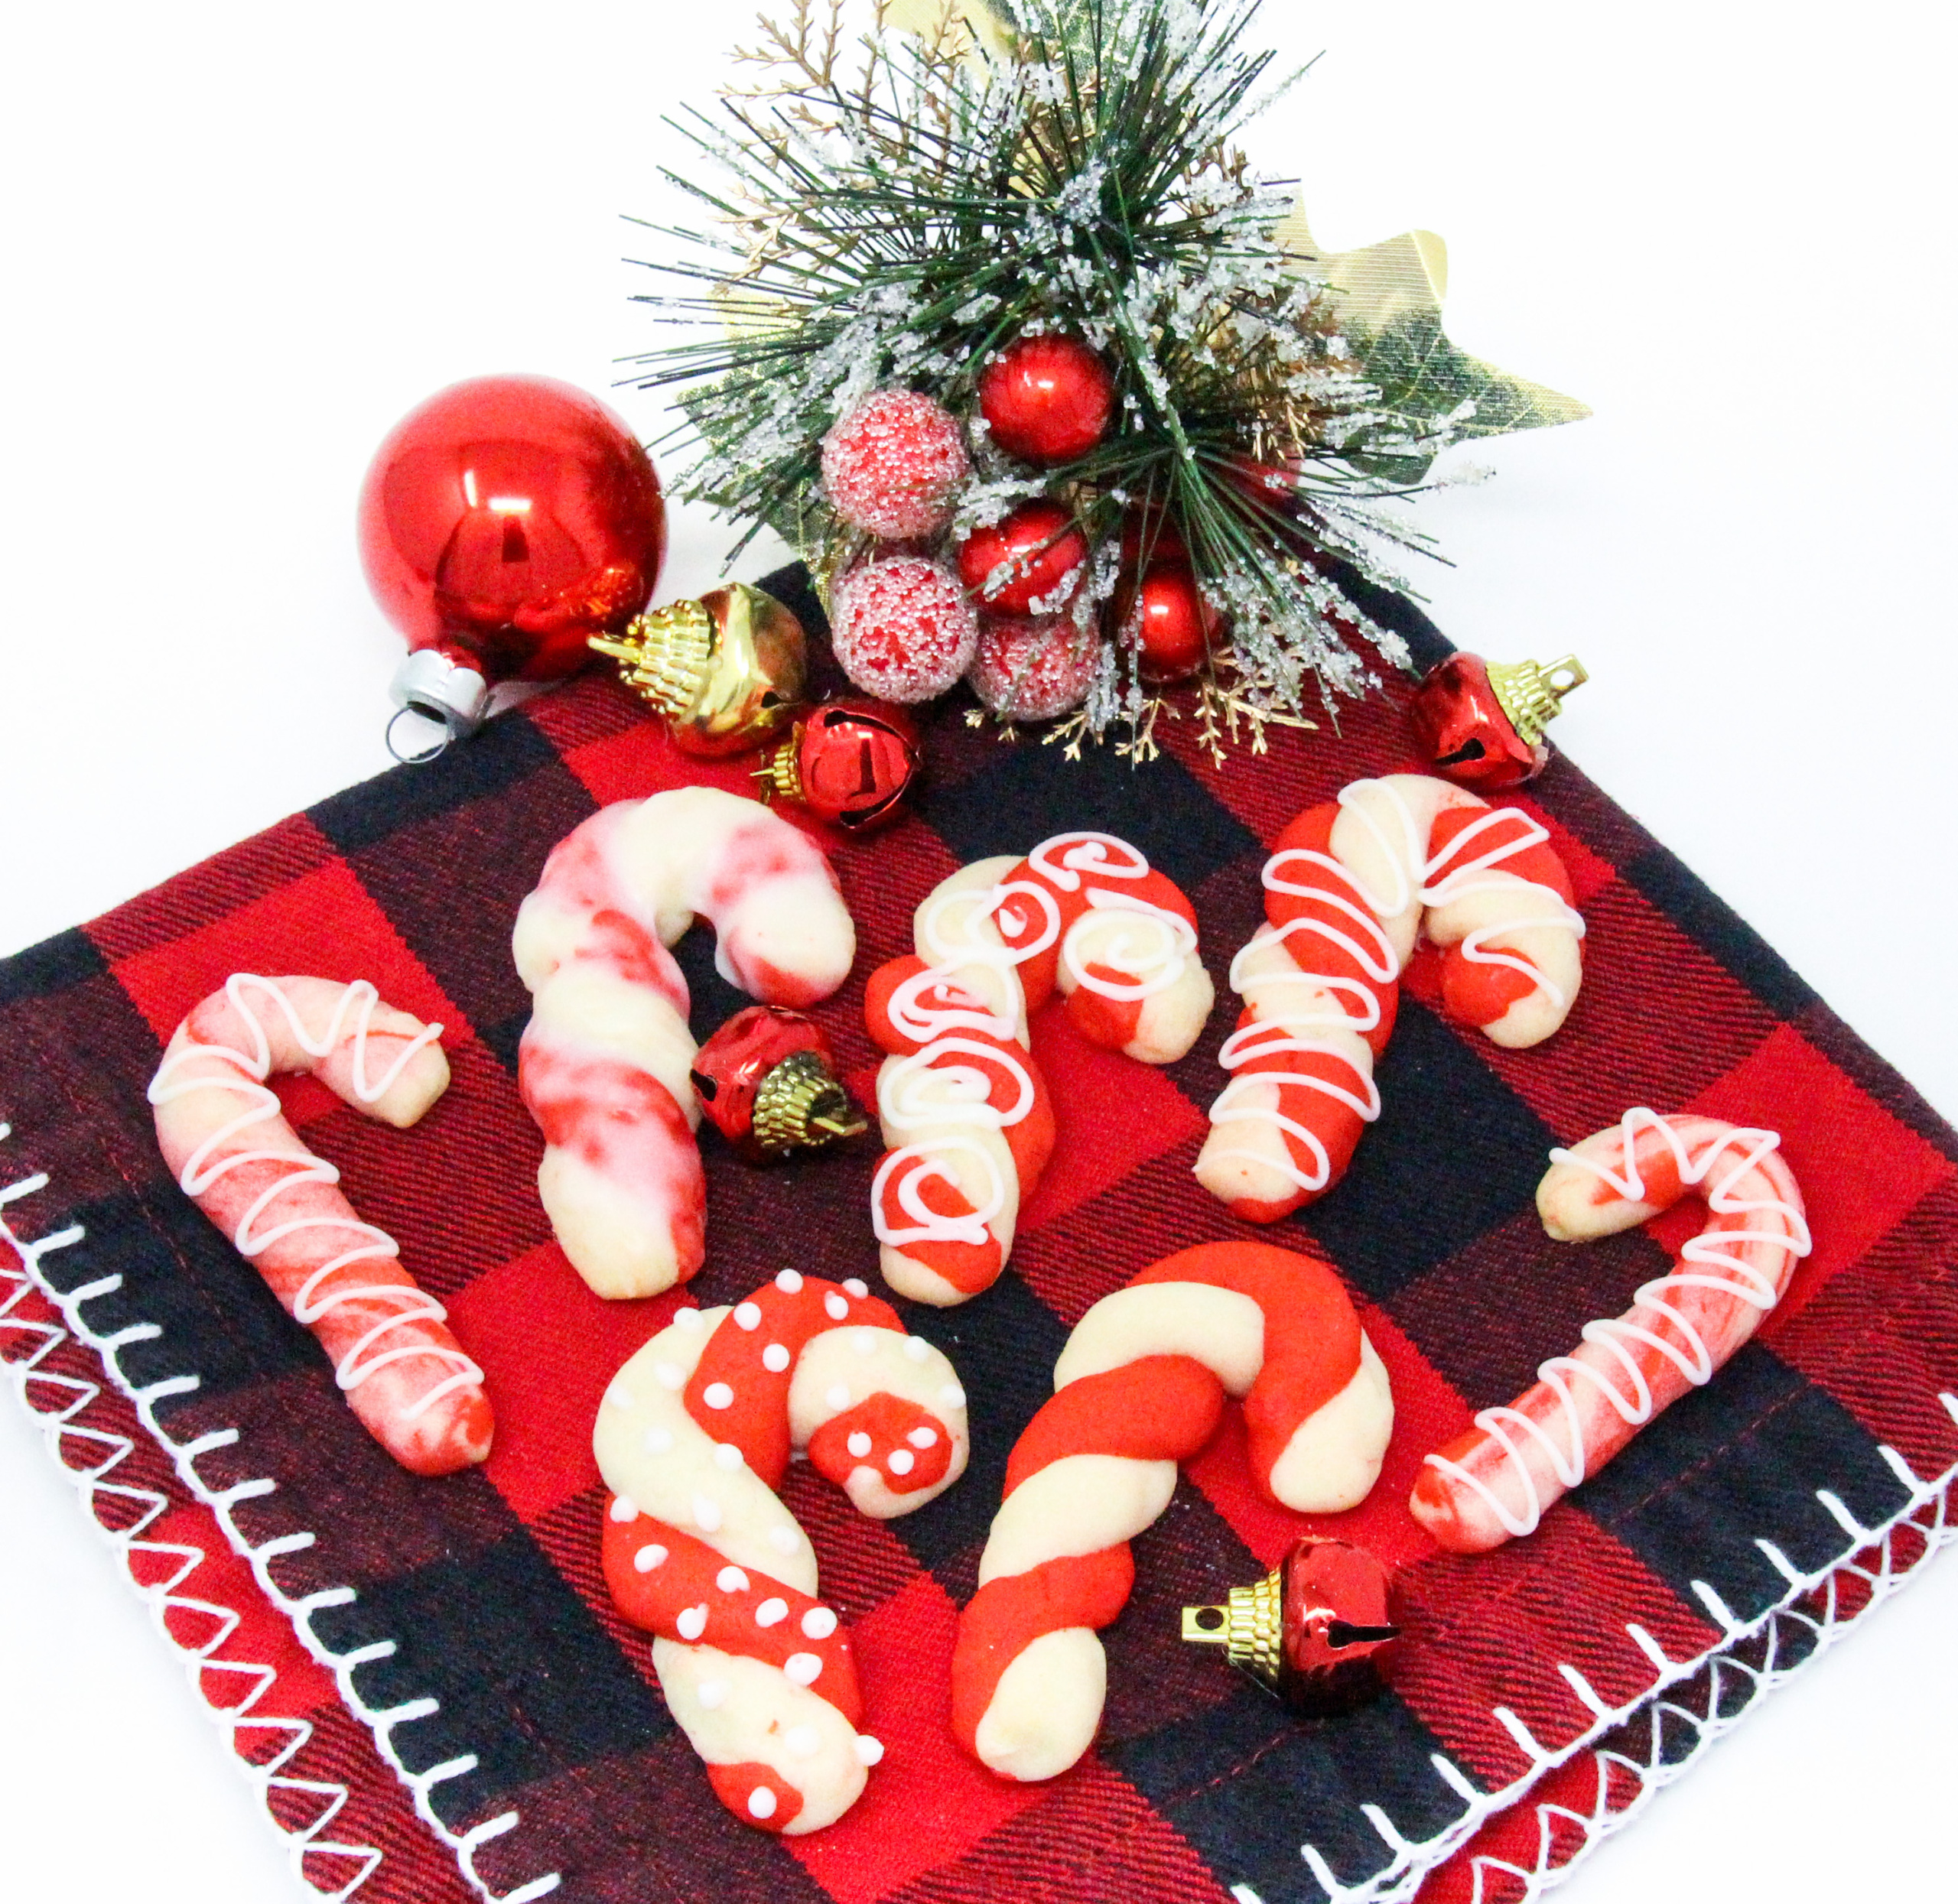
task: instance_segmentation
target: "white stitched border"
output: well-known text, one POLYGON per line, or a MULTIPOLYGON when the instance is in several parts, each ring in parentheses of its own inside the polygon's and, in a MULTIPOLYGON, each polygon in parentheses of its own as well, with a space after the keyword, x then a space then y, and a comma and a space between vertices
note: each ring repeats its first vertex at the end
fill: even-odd
POLYGON ((99 1392, 99 1385, 37 1367, 70 1336, 93 1350, 173 1463, 188 1490, 210 1510, 273 1605, 287 1616, 308 1653, 334 1674, 344 1704, 371 1730, 377 1750, 411 1795, 418 1815, 454 1854, 463 1877, 488 1904, 530 1904, 559 1888, 561 1874, 551 1871, 506 1893, 493 1891, 473 1867, 476 1851, 516 1826, 520 1815, 512 1809, 457 1834, 434 1811, 430 1795, 435 1786, 475 1769, 477 1756, 467 1753, 417 1773, 408 1771, 392 1744, 393 1729, 437 1712, 439 1702, 427 1697, 378 1711, 362 1698, 352 1679, 356 1668, 392 1656, 397 1642, 382 1639, 345 1652, 335 1652, 313 1629, 314 1615, 354 1602, 355 1590, 343 1585, 294 1598, 272 1577, 271 1563, 315 1544, 313 1532, 294 1532, 253 1545, 236 1525, 234 1509, 275 1492, 276 1482, 263 1477, 214 1490, 197 1472, 197 1459, 239 1441, 236 1428, 212 1431, 184 1443, 170 1436, 154 1413, 158 1402, 196 1390, 197 1376, 177 1376, 138 1389, 123 1373, 118 1358, 122 1348, 161 1336, 157 1324, 139 1321, 103 1336, 78 1313, 82 1303, 121 1288, 119 1274, 100 1278, 65 1295, 54 1288, 41 1269, 43 1259, 83 1240, 83 1228, 73 1224, 30 1243, 5 1220, 5 1206, 45 1190, 49 1179, 40 1174, 0 1187, 0 1236, 18 1255, 23 1270, 0 1260, 0 1282, 13 1285, 0 1299, 0 1325, 41 1340, 40 1346, 9 1365, 22 1405, 44 1427, 50 1451, 91 1506, 99 1493, 134 1503, 138 1516, 128 1529, 102 1530, 128 1559, 137 1552, 178 1560, 178 1569, 158 1585, 146 1586, 131 1575, 168 1639, 189 1658, 193 1678, 220 1668, 259 1680, 238 1705, 223 1710, 204 1701, 215 1722, 229 1729, 285 1731, 291 1741, 262 1766, 241 1756, 239 1763, 278 1828, 289 1835, 294 1872, 316 1892, 304 1860, 329 1854, 366 1860, 353 1879, 326 1896, 348 1899, 382 1862, 378 1848, 324 1842, 317 1836, 348 1800, 344 1786, 280 1776, 313 1732, 309 1721, 252 1716, 252 1708, 276 1678, 270 1667, 210 1659, 240 1623, 236 1611, 175 1594, 206 1555, 190 1545, 145 1543, 137 1536, 169 1506, 161 1494, 104 1480, 132 1451, 128 1438, 72 1423, 99 1392), (273 1792, 308 1795, 324 1802, 311 1824, 288 1831, 271 1807, 273 1792), (194 1648, 177 1640, 166 1622, 172 1607, 202 1615, 215 1622, 215 1635, 194 1648), (30 1285, 59 1310, 67 1330, 11 1314, 30 1285), (100 1457, 76 1469, 61 1457, 62 1444, 80 1439, 101 1449, 100 1457), (31 1383, 54 1387, 73 1398, 44 1410, 28 1397, 31 1383))

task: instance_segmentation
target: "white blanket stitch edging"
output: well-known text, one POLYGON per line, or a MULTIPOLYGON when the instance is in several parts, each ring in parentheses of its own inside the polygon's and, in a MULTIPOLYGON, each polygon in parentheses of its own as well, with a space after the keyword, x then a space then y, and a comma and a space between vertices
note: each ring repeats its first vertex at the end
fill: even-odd
MULTIPOLYGON (((229 1713, 207 1704, 215 1720, 235 1731, 251 1727, 289 1730, 292 1742, 262 1767, 242 1756, 239 1762, 281 1831, 270 1801, 273 1791, 303 1792, 323 1798, 325 1808, 309 1825, 291 1832, 294 1870, 316 1893, 304 1869, 306 1857, 330 1854, 372 1860, 331 1898, 349 1899, 382 1861, 378 1849, 321 1843, 316 1836, 347 1801, 345 1787, 284 1779, 277 1774, 312 1735, 309 1722, 245 1716, 275 1677, 271 1668, 203 1660, 239 1623, 235 1610, 175 1597, 174 1591, 206 1557, 200 1548, 141 1542, 135 1538, 168 1504, 151 1490, 127 1488, 101 1480, 132 1451, 126 1438, 70 1425, 70 1420, 96 1397, 96 1385, 35 1370, 67 1337, 54 1326, 14 1318, 10 1312, 31 1285, 57 1308, 73 1337, 96 1352, 109 1376, 128 1398, 194 1497, 210 1510, 273 1605, 288 1617, 307 1652, 334 1675, 344 1704, 371 1730, 377 1750, 411 1795, 418 1815, 454 1855, 463 1876, 487 1904, 532 1904, 559 1888, 561 1874, 551 1871, 505 1893, 493 1891, 473 1867, 477 1850, 517 1826, 520 1815, 512 1808, 457 1834, 434 1811, 430 1795, 436 1785, 473 1771, 480 1760, 467 1753, 417 1773, 408 1771, 392 1744, 394 1728, 434 1714, 440 1704, 429 1697, 377 1711, 361 1696, 352 1679, 356 1668, 392 1657, 398 1642, 382 1639, 343 1653, 328 1646, 312 1629, 314 1614, 356 1601, 352 1587, 332 1587, 294 1599, 272 1577, 272 1562, 314 1545, 316 1534, 299 1531, 253 1545, 235 1524, 233 1509, 275 1492, 276 1482, 264 1477, 214 1490, 197 1473, 197 1460, 239 1441, 236 1428, 210 1431, 187 1443, 175 1441, 155 1418, 156 1404, 195 1391, 197 1376, 175 1376, 139 1389, 125 1376, 118 1359, 123 1347, 158 1339, 164 1332, 155 1322, 138 1321, 105 1337, 90 1327, 79 1311, 83 1303, 119 1291, 122 1277, 109 1274, 63 1295, 50 1284, 40 1267, 44 1259, 83 1241, 83 1227, 72 1223, 30 1243, 0 1213, 0 1238, 17 1254, 25 1274, 0 1264, 0 1276, 16 1285, 0 1303, 0 1325, 44 1336, 41 1347, 11 1366, 22 1405, 46 1425, 50 1452, 91 1503, 98 1491, 124 1496, 145 1510, 126 1532, 102 1531, 128 1555, 138 1551, 181 1558, 181 1570, 159 1586, 145 1589, 168 1639, 191 1657, 193 1674, 219 1666, 262 1677, 257 1689, 229 1713), (194 1649, 177 1642, 164 1620, 169 1606, 197 1612, 217 1622, 216 1636, 194 1649), (108 1447, 106 1457, 83 1471, 69 1469, 59 1453, 61 1438, 85 1437, 108 1447), (77 1392, 67 1406, 44 1412, 28 1399, 28 1385, 35 1380, 77 1392)), ((45 1173, 0 1186, 0 1209, 48 1188, 45 1173)), ((11 1126, 0 1123, 0 1141, 11 1136, 11 1126)))

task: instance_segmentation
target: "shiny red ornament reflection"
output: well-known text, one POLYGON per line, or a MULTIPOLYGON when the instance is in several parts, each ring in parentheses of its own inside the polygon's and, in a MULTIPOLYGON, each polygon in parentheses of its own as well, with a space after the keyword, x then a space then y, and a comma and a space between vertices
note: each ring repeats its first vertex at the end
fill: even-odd
POLYGON ((1091 451, 1104 435, 1112 413, 1114 379, 1101 356, 1078 339, 1059 335, 1040 335, 1016 339, 985 366, 977 383, 978 404, 996 446, 1007 454, 1045 468, 1075 460, 1091 451))
POLYGON ((1450 656, 1434 668, 1417 690, 1409 705, 1410 720, 1428 769, 1472 791, 1483 794, 1511 790, 1537 776, 1548 763, 1550 750, 1543 741, 1526 741, 1499 700, 1483 658, 1462 651, 1450 656))
MULTIPOLYGON (((468 380, 441 391, 402 419, 377 450, 363 483, 359 510, 359 551, 371 590, 416 657, 429 653, 490 686, 506 680, 550 680, 572 674, 588 660, 587 638, 619 630, 650 599, 665 550, 665 507, 653 466, 619 418, 596 398, 568 384, 535 375, 501 375, 468 380)), ((463 715, 451 724, 465 732, 475 720, 463 715)))
POLYGON ((843 699, 819 705, 769 757, 759 772, 770 791, 808 807, 816 817, 851 831, 867 832, 897 818, 922 765, 922 751, 916 726, 900 709, 870 699, 843 699))
POLYGON ((1118 590, 1114 605, 1120 626, 1126 631, 1132 609, 1138 612, 1139 671, 1143 681, 1160 686, 1184 680, 1197 672, 1216 643, 1223 618, 1203 597, 1188 563, 1174 557, 1153 561, 1144 572, 1138 587, 1118 590))
POLYGON ((1055 612, 1061 604, 1048 601, 1087 560, 1088 544, 1070 509, 1050 499, 1038 499, 1021 505, 997 523, 977 528, 960 547, 957 557, 961 580, 975 599, 994 612, 1019 615, 1055 612), (989 590, 989 578, 1004 564, 1011 564, 1007 577, 989 590))
POLYGON ((751 1162, 772 1161, 798 1149, 818 1148, 866 1128, 838 1083, 835 1054, 824 1032, 807 1015, 782 1008, 756 1005, 737 1012, 696 1051, 691 1069, 691 1082, 704 1113, 737 1153, 751 1162))

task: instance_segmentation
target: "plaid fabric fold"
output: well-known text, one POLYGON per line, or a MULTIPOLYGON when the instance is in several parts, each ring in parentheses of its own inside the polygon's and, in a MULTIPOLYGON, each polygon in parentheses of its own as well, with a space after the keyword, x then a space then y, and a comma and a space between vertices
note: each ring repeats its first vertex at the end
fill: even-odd
MULTIPOLYGON (((526 704, 429 768, 398 771, 318 804, 97 921, 0 964, 0 1183, 46 1175, 1 1213, 36 1284, 126 1392, 102 1397, 172 1453, 189 1512, 213 1512, 301 1639, 320 1704, 348 1739, 334 1776, 357 1793, 398 1778, 467 1878, 493 1898, 939 1904, 984 1899, 1368 1899, 1524 1896, 1938 1543, 1958 1438, 1958 1138, 1725 906, 1564 760, 1517 801, 1550 828, 1588 921, 1586 987, 1564 1030, 1537 1051, 1505 1053, 1446 1024, 1418 963, 1378 1079, 1385 1108, 1338 1190, 1277 1230, 1337 1265, 1391 1374, 1397 1426, 1381 1484, 1360 1509, 1316 1522, 1278 1512, 1251 1490, 1235 1422, 1189 1468, 1168 1513, 1137 1543, 1137 1592, 1107 1639, 1110 1698, 1098 1749, 1050 1785, 1007 1785, 962 1756, 947 1726, 949 1650, 1015 1437, 1044 1397, 1065 1334, 1089 1305, 1169 1250, 1239 1233, 1189 1178, 1231 1012, 1161 1074, 1094 1051, 1050 1011, 1033 1034, 1061 1117, 1055 1165, 1025 1210, 1011 1272, 969 1306, 905 1318, 950 1356, 971 1398, 975 1454, 966 1479, 916 1516, 873 1525, 798 1466, 785 1490, 857 1640, 870 1730, 890 1748, 860 1805, 828 1831, 778 1841, 729 1818, 663 1707, 645 1640, 612 1610, 600 1581, 590 1420, 609 1376, 678 1302, 600 1303, 564 1262, 534 1194, 540 1140, 516 1095, 515 1051, 529 1006, 507 954, 512 915, 553 843, 602 803, 701 778, 741 790, 746 768, 688 761, 612 683, 590 677, 526 704), (372 978, 389 1002, 442 1022, 455 1083, 421 1127, 392 1132, 301 1087, 288 1107, 488 1370, 499 1440, 484 1468, 431 1483, 400 1471, 346 1411, 323 1357, 164 1171, 142 1093, 171 1027, 236 970, 372 978), (1531 1203, 1547 1150, 1614 1121, 1634 1103, 1774 1127, 1807 1197, 1817 1248, 1753 1342, 1520 1542, 1472 1560, 1439 1554, 1405 1510, 1420 1460, 1665 1266, 1677 1226, 1570 1250, 1545 1241, 1531 1203), (1363 1541, 1401 1569, 1413 1631, 1395 1691, 1342 1720, 1302 1724, 1178 1634, 1177 1609, 1256 1577, 1312 1526, 1363 1541)), ((939 712, 916 817, 867 842, 828 842, 860 933, 856 977, 818 1012, 861 1094, 876 1064, 860 1021, 864 976, 908 945, 912 907, 954 865, 1084 827, 1130 839, 1192 895, 1216 980, 1257 921, 1266 843, 1296 811, 1355 777, 1410 765, 1400 684, 1316 733, 1273 733, 1269 755, 1216 770, 1173 722, 1153 764, 994 739, 939 712)), ((733 1301, 783 1265, 876 1281, 865 1152, 753 1170, 707 1141, 710 1259, 688 1299, 733 1301)), ((737 1009, 703 930, 681 944, 700 1037, 737 1009)), ((353 1880, 365 1896, 443 1896, 382 1863, 353 1880)), ((1429 660, 1446 646, 1412 609, 1377 604, 1429 660)), ((799 573, 769 580, 817 620, 799 573)))

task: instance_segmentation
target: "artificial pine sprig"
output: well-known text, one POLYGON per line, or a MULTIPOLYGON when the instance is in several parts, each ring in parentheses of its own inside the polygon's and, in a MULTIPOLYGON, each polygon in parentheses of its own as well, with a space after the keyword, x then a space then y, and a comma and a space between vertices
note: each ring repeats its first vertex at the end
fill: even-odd
POLYGON ((1230 648, 1212 656, 1198 694, 1201 732, 1221 755, 1224 727, 1298 716, 1308 695, 1360 692, 1370 677, 1354 636, 1397 664, 1406 652, 1341 586, 1348 571, 1392 586, 1377 551, 1423 541, 1379 504, 1412 491, 1459 418, 1387 405, 1352 358, 1322 283, 1273 236, 1290 197, 1252 174, 1234 141, 1264 98, 1272 56, 1247 42, 1259 0, 1018 0, 983 39, 952 24, 924 38, 880 28, 853 41, 841 0, 795 0, 785 24, 763 21, 763 45, 738 57, 756 83, 672 123, 704 163, 700 176, 665 174, 712 215, 709 230, 652 227, 691 254, 649 265, 677 286, 643 300, 704 334, 634 358, 640 388, 676 385, 701 450, 680 491, 789 534, 827 568, 844 557, 851 538, 821 493, 821 439, 862 398, 884 387, 920 388, 971 423, 975 475, 961 502, 955 537, 1038 495, 1065 500, 1090 541, 1091 557, 1065 603, 1083 632, 1099 625, 1107 651, 1082 714, 1094 735, 1124 722, 1131 749, 1147 752, 1157 707, 1137 671, 1135 611, 1117 625, 1124 520, 1180 541, 1205 597, 1228 619, 1230 648), (1018 338, 1049 330, 1075 335, 1100 352, 1115 375, 1114 418, 1102 442, 1075 463, 1031 470, 998 451, 976 414, 976 381, 991 355, 1018 338))

